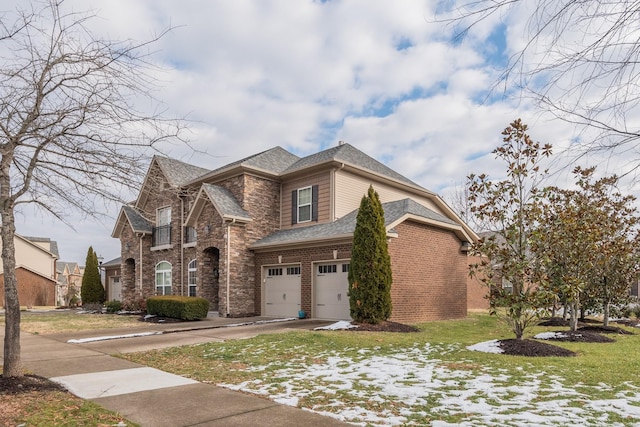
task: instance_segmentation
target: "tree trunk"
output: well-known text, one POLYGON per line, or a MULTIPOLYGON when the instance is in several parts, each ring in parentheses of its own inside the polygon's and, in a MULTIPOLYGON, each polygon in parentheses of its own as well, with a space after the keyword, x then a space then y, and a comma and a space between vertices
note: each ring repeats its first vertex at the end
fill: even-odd
POLYGON ((609 301, 605 301, 603 305, 604 312, 603 317, 603 324, 605 327, 609 326, 610 308, 610 303, 609 301))
POLYGON ((23 375, 21 364, 20 329, 20 308, 17 287, 14 238, 15 234, 15 227, 13 206, 9 199, 8 194, 4 194, 4 189, 8 189, 9 185, 0 185, 0 200, 4 200, 4 205, 0 211, 2 225, 0 233, 2 242, 2 255, 4 279, 5 309, 5 329, 4 348, 3 377, 15 377, 23 375))
POLYGON ((563 305, 563 314, 562 316, 563 320, 567 320, 568 316, 568 304, 565 302, 563 305))
POLYGON ((575 332, 577 331, 578 315, 580 309, 579 304, 578 302, 572 302, 571 304, 570 319, 570 331, 575 332))

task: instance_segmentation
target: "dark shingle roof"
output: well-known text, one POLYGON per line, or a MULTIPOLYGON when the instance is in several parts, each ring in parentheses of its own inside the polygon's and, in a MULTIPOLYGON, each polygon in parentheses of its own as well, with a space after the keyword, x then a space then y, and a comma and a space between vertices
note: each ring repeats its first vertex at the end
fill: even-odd
POLYGON ((237 166, 241 166, 261 170, 277 175, 281 173, 294 163, 299 160, 299 157, 291 153, 279 146, 273 148, 268 150, 242 159, 235 162, 230 163, 212 171, 207 175, 216 175, 219 173, 237 166))
POLYGON ((351 164, 401 182, 422 188, 417 184, 347 143, 344 143, 337 146, 303 158, 299 160, 286 169, 283 174, 292 172, 330 161, 334 161, 351 164))
POLYGON ((134 232, 139 232, 148 234, 152 233, 152 224, 146 219, 136 210, 132 207, 126 205, 122 208, 134 232))
POLYGON ((121 262, 121 257, 118 257, 111 260, 105 262, 101 264, 102 267, 113 266, 120 266, 121 262))
POLYGON ((210 184, 203 184, 202 187, 216 209, 223 218, 228 217, 241 219, 251 221, 251 217, 240 205, 230 191, 222 187, 210 184))
POLYGON ((186 184, 209 172, 209 170, 207 169, 192 165, 173 159, 164 157, 156 156, 155 159, 157 162, 170 185, 177 188, 186 184))
MULTIPOLYGON (((252 247, 257 248, 265 246, 278 245, 310 240, 317 240, 346 237, 352 234, 355 230, 356 220, 358 210, 354 210, 343 217, 333 222, 278 231, 254 243, 252 247)), ((459 225, 450 219, 427 208, 411 199, 406 199, 382 204, 385 214, 385 226, 388 226, 404 216, 408 214, 453 225, 459 225)))

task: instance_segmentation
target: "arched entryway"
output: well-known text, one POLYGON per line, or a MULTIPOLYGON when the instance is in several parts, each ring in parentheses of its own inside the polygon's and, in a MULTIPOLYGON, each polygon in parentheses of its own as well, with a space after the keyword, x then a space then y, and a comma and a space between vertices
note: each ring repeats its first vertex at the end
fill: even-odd
POLYGON ((200 284, 199 290, 201 296, 210 301, 210 310, 214 311, 218 311, 219 307, 219 287, 220 265, 220 252, 218 248, 214 247, 207 247, 202 253, 202 262, 198 265, 199 273, 197 277, 200 284))

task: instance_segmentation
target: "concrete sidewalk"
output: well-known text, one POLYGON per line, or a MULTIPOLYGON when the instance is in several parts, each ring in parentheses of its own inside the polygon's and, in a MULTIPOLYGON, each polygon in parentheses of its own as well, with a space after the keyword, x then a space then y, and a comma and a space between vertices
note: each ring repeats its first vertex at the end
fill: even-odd
MULTIPOLYGON (((21 333, 22 363, 29 372, 49 378, 64 385, 70 392, 82 398, 90 400, 143 426, 162 427, 195 426, 344 426, 348 424, 304 410, 279 404, 262 398, 206 384, 110 356, 112 354, 140 351, 183 345, 250 337, 265 333, 285 332, 301 328, 308 329, 330 323, 311 320, 305 320, 226 327, 225 324, 244 323, 238 319, 221 319, 208 322, 157 325, 117 330, 84 331, 43 336, 21 333), (163 334, 72 344, 67 340, 103 336, 115 336, 155 330, 163 334)), ((0 328, 0 338, 4 338, 4 328, 0 328)))

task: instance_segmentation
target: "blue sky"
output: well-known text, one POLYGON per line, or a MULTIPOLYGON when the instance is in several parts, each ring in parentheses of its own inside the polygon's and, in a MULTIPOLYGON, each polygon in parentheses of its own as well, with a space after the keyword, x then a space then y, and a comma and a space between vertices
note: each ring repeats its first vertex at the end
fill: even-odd
MULTIPOLYGON (((178 143, 163 147, 169 156, 201 166, 213 169, 246 156, 279 145, 303 157, 344 140, 429 189, 439 192, 446 198, 472 172, 485 172, 500 179, 502 168, 489 152, 501 142, 500 132, 518 116, 530 125, 533 138, 563 148, 576 134, 574 129, 535 110, 526 100, 510 97, 514 92, 488 92, 503 67, 516 31, 494 18, 472 30, 464 39, 453 43, 454 29, 434 22, 435 1, 407 0, 391 2, 385 0, 275 1, 66 0, 65 6, 79 10, 93 8, 98 17, 90 23, 95 34, 113 39, 145 40, 171 25, 176 28, 154 45, 152 59, 165 70, 156 76, 164 83, 156 94, 169 114, 191 118, 189 140, 198 153, 178 143)), ((92 220, 69 214, 76 231, 43 215, 27 211, 18 220, 19 234, 47 236, 59 242, 62 260, 83 262, 89 244, 107 260, 119 255, 118 240, 110 238, 114 219, 92 220)), ((115 218, 119 207, 111 206, 105 209, 115 218)))

